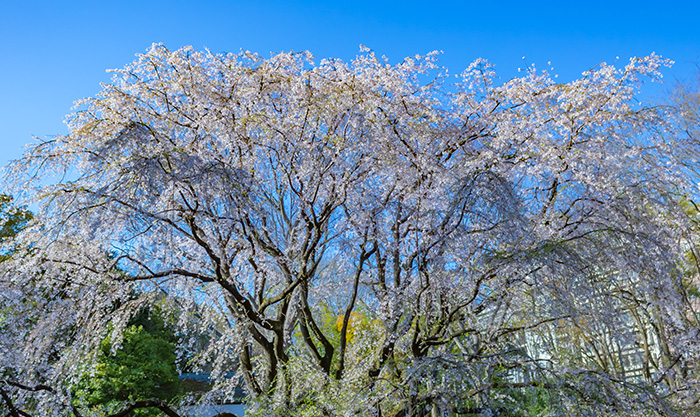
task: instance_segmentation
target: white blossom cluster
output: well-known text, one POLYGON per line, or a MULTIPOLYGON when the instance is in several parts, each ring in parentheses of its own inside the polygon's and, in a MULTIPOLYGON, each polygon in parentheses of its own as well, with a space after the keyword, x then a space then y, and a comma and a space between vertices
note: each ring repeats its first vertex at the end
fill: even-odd
POLYGON ((33 226, 18 236, 16 256, 0 265, 0 374, 24 383, 54 386, 53 394, 13 390, 18 405, 27 400, 44 415, 64 415, 70 404, 70 382, 89 365, 98 344, 111 332, 116 339, 131 315, 148 303, 159 303, 180 329, 179 355, 190 357, 193 366, 220 376, 210 399, 227 397, 240 382, 249 394, 248 412, 253 415, 420 415, 465 412, 493 415, 506 409, 517 415, 682 415, 697 406, 700 342, 685 260, 693 229, 680 203, 691 184, 672 167, 658 132, 666 121, 662 113, 633 105, 641 79, 660 77, 659 68, 670 63, 655 55, 633 59, 623 69, 603 64, 564 85, 534 68, 500 86, 489 62, 478 60, 456 79, 439 74, 435 53, 391 64, 366 50, 352 62, 313 59, 309 53, 284 53, 265 59, 249 52, 225 55, 156 46, 123 69, 96 96, 79 102, 69 121, 70 134, 38 143, 11 167, 9 179, 41 207, 33 226))

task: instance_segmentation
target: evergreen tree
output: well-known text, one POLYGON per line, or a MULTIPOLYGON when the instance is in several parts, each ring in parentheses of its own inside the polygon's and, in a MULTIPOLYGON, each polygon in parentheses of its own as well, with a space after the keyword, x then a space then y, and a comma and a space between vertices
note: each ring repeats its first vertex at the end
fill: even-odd
MULTIPOLYGON (((123 340, 120 346, 115 349, 113 341, 107 337, 102 343, 96 364, 84 374, 74 390, 75 399, 94 411, 114 412, 123 408, 123 403, 151 399, 170 400, 180 393, 180 383, 175 363, 175 336, 165 325, 159 311, 152 309, 143 309, 132 319, 123 334, 123 340)), ((159 416, 159 411, 155 409, 140 409, 132 412, 132 416, 159 416)))
MULTIPOLYGON (((3 244, 7 240, 17 235, 28 223, 33 217, 32 213, 24 208, 13 205, 13 200, 11 196, 4 194, 0 194, 0 244, 3 244)), ((0 248, 0 261, 6 260, 9 255, 7 248, 0 248)))

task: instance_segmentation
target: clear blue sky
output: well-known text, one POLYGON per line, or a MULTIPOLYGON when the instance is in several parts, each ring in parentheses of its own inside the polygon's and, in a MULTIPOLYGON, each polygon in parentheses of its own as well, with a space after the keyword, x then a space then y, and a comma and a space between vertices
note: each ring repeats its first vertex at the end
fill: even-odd
MULTIPOLYGON (((67 133, 63 120, 74 101, 99 92, 99 83, 109 81, 105 69, 122 67, 155 42, 161 42, 171 49, 190 44, 198 49, 208 48, 214 52, 237 52, 243 48, 267 56, 274 51, 309 50, 318 58, 335 57, 347 60, 355 56, 361 43, 396 62, 407 56, 438 50, 444 51, 440 61, 454 73, 461 72, 474 58, 483 57, 496 64, 496 70, 503 81, 516 75, 517 68, 534 63, 542 69, 550 62, 562 82, 574 79, 583 71, 603 61, 613 63, 618 55, 623 66, 631 56, 642 56, 654 51, 677 62, 674 68, 665 72, 668 87, 675 77, 691 78, 700 59, 700 1, 655 2, 589 1, 529 1, 507 2, 437 1, 433 2, 305 1, 130 1, 64 1, 0 0, 0 167, 20 156, 22 146, 32 140, 32 135, 43 136, 67 133)), ((660 92, 663 87, 651 86, 651 91, 660 92)))

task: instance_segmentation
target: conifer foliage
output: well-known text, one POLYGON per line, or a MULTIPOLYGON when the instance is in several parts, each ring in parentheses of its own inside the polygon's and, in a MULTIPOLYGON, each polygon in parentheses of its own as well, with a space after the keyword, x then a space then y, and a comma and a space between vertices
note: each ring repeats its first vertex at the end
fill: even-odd
MULTIPOLYGON (((174 334, 166 328, 158 312, 151 309, 144 309, 130 320, 122 336, 121 346, 113 346, 110 337, 103 341, 98 352, 96 363, 85 370, 80 381, 73 388, 73 395, 77 405, 104 412, 113 412, 120 411, 124 403, 154 399, 172 401, 180 392, 180 383, 176 367, 175 340, 174 334)), ((134 416, 160 416, 160 409, 143 409, 134 411, 134 416)))

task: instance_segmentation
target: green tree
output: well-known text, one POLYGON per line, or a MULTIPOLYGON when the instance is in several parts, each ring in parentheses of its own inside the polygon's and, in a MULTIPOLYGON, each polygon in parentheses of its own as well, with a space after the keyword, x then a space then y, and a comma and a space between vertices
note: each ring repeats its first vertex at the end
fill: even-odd
MULTIPOLYGON (((114 412, 122 408, 124 402, 130 402, 157 399, 167 402, 177 396, 180 392, 181 388, 175 363, 176 357, 174 352, 175 338, 172 332, 165 325, 161 316, 157 310, 143 309, 131 320, 124 332, 121 346, 115 349, 111 338, 107 338, 103 341, 95 366, 85 373, 74 389, 74 395, 78 402, 96 412, 114 412)), ((160 412, 153 408, 134 410, 131 416, 157 416, 160 412)))
MULTIPOLYGON (((5 242, 18 234, 27 224, 33 217, 32 213, 24 208, 15 206, 11 196, 4 194, 0 194, 0 262, 7 260, 15 249, 11 247, 4 247, 5 242)), ((4 379, 10 375, 13 369, 11 362, 8 358, 4 358, 7 365, 0 360, 0 389, 0 394, 2 394, 2 401, 0 401, 0 413, 14 410, 13 399, 6 390, 6 385, 4 379)), ((0 297, 0 333, 8 334, 8 329, 6 323, 8 314, 13 310, 6 305, 3 297, 0 297)), ((2 341, 0 341, 0 351, 2 351, 2 341)))
MULTIPOLYGON (((32 220, 33 216, 31 212, 22 207, 18 207, 13 204, 13 199, 11 196, 4 194, 0 194, 0 244, 3 244, 7 240, 15 236, 32 220)), ((8 249, 0 249, 0 261, 6 260, 9 256, 8 249)))

